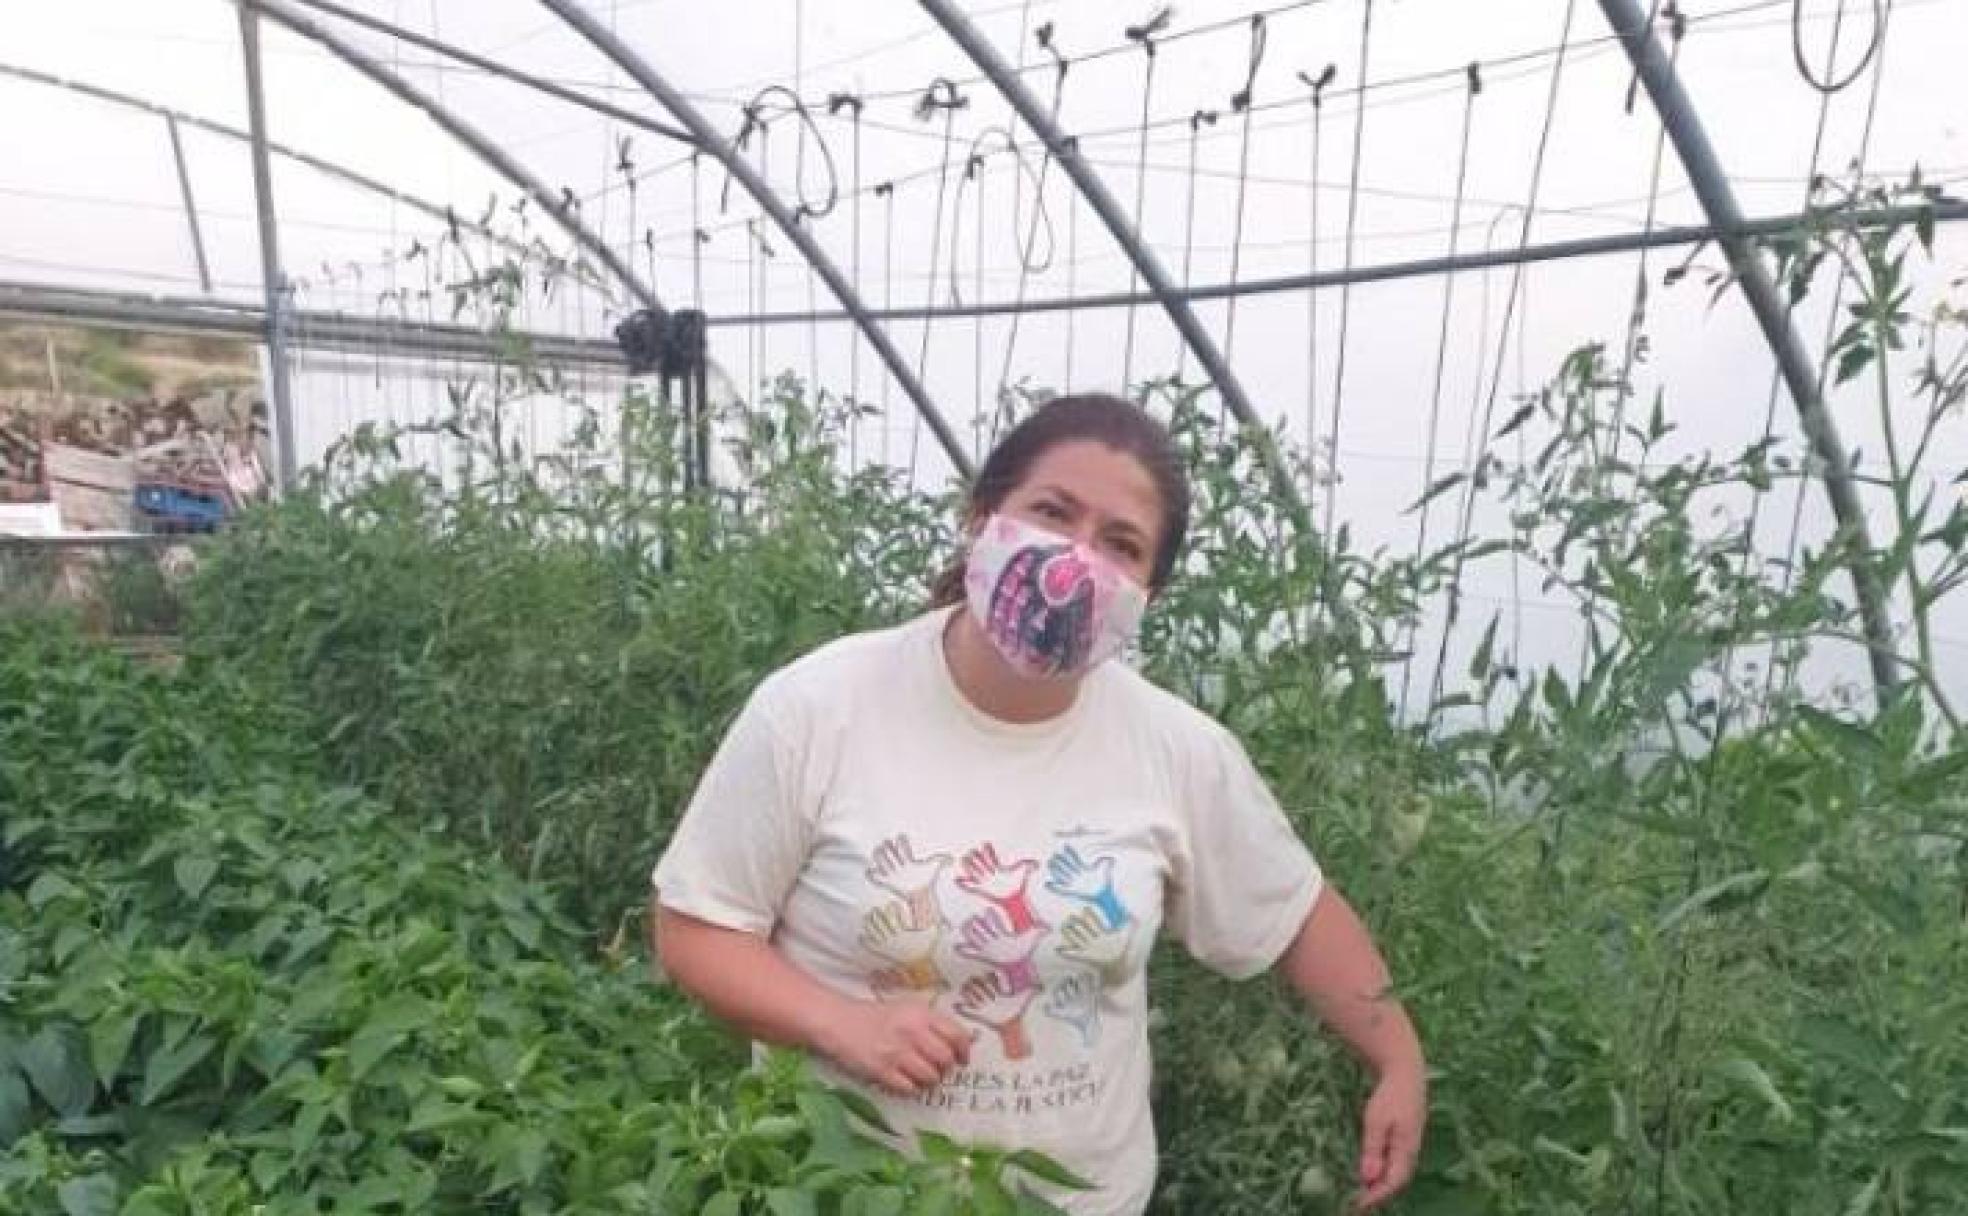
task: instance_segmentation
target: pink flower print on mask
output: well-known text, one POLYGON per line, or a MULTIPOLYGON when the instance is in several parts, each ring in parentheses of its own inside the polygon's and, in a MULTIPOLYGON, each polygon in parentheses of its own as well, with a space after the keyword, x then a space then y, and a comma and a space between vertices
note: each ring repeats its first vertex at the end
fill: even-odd
POLYGON ((1006 516, 993 516, 972 540, 966 562, 966 597, 972 617, 1007 664, 1028 677, 1047 679, 1075 677, 1120 652, 1135 635, 1147 603, 1147 591, 1099 552, 1040 527, 1006 516))
POLYGON ((1012 930, 1019 931, 1038 923, 1029 898, 1028 887, 1038 868, 1037 861, 1028 859, 1008 864, 1002 862, 994 846, 988 844, 972 849, 963 856, 957 884, 962 890, 992 903, 1005 914, 1012 930))
POLYGON ((1025 1013, 1038 993, 1036 988, 1018 991, 1008 988, 1001 973, 973 977, 963 984, 954 1002, 954 1009, 960 1016, 996 1031, 1006 1059, 1016 1061, 1031 1057, 1032 1049, 1023 1021, 1025 1013))
POLYGON ((990 965, 1003 977, 1011 991, 1023 991, 1038 986, 1038 979, 1033 957, 1047 930, 1045 926, 1035 923, 1015 930, 1001 911, 993 908, 972 917, 963 924, 955 950, 960 956, 990 965))

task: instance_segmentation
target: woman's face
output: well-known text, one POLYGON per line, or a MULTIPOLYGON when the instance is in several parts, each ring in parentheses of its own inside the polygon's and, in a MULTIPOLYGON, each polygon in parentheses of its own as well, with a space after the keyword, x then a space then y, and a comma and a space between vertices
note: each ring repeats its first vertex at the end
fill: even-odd
MULTIPOLYGON (((1035 460, 1024 481, 1008 494, 997 512, 1084 544, 1106 557, 1122 572, 1144 588, 1149 588, 1162 531, 1162 509, 1159 494, 1147 470, 1132 456, 1096 441, 1073 441, 1054 445, 1035 460)), ((973 529, 983 523, 973 519, 973 529)))

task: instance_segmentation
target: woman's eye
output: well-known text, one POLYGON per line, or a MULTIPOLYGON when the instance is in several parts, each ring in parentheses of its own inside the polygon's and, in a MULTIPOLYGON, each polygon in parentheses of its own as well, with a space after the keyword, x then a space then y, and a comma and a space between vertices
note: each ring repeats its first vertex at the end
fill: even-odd
POLYGON ((1066 514, 1064 508, 1055 503, 1047 502, 1040 502, 1035 508, 1036 513, 1050 519, 1064 519, 1066 514))

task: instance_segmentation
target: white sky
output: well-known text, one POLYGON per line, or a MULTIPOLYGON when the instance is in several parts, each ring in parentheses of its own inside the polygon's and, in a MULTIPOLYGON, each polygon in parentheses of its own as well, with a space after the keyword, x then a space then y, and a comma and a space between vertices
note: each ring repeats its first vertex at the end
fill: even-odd
MULTIPOLYGON (((1459 249, 1515 243, 1548 94, 1553 56, 1495 62, 1556 46, 1574 9, 1532 241, 1637 230, 1644 220, 1657 125, 1645 96, 1626 114, 1629 71, 1593 0, 1374 0, 1353 261, 1364 266, 1447 251, 1468 61, 1491 63, 1475 113, 1459 249), (1385 83, 1433 71, 1454 74, 1422 85, 1385 83)), ((937 204, 942 122, 912 119, 912 97, 938 75, 972 78, 976 72, 915 5, 897 0, 586 0, 729 133, 738 127, 737 105, 771 82, 819 99, 836 90, 899 95, 870 99, 862 137, 862 185, 899 179, 893 200, 844 198, 815 231, 845 269, 855 266, 855 213, 861 225, 858 278, 869 303, 913 304, 979 296, 975 235, 984 227, 982 296, 1003 300, 1019 291, 1012 160, 998 154, 956 199, 970 141, 1009 113, 985 86, 967 86, 940 219, 937 204)), ((614 168, 622 124, 468 70, 433 68, 429 55, 313 13, 467 117, 547 182, 584 197, 587 218, 646 271, 672 307, 700 301, 713 315, 832 304, 777 232, 761 298, 745 223, 759 214, 706 162, 699 179, 703 300, 694 301, 691 170, 673 145, 637 132, 630 153, 644 179, 632 197, 614 168)), ((0 75, 0 278, 195 296, 199 291, 166 133, 157 118, 0 75)), ((1365 546, 1411 547, 1415 517, 1401 513, 1423 484, 1444 280, 1417 279, 1315 297, 1277 295, 1239 303, 1231 362, 1262 411, 1303 435, 1309 411, 1330 428, 1341 312, 1348 312, 1339 505, 1365 546), (1316 334, 1318 400, 1307 391, 1316 334)), ((1324 0, 1272 15, 1249 146, 1239 278, 1271 277, 1344 263, 1363 0, 1324 0), (1295 73, 1338 67, 1319 138, 1321 189, 1310 191, 1312 113, 1295 73), (1319 242, 1307 242, 1316 197, 1319 242)), ((236 9, 222 0, 0 0, 0 63, 61 74, 243 127, 246 123, 236 9)), ((1790 1, 1691 0, 1682 75, 1747 214, 1794 212, 1804 199, 1820 102, 1793 66, 1790 1)), ((1246 71, 1250 35, 1235 27, 1163 45, 1147 107, 1155 120, 1142 229, 1172 273, 1211 283, 1231 277, 1242 121, 1226 110, 1246 71), (1192 247, 1184 254, 1190 199, 1188 115, 1203 107, 1227 112, 1196 144, 1192 247)), ((428 121, 308 41, 266 22, 263 35, 273 137, 472 215, 518 194, 428 121)), ((1819 169, 1842 172, 1858 154, 1877 80, 1867 168, 1897 178, 1914 166, 1968 194, 1968 113, 1957 75, 1968 49, 1968 0, 1894 0, 1880 58, 1829 105, 1819 169)), ((1771 360, 1738 297, 1658 284, 1680 250, 1652 255, 1651 359, 1640 388, 1664 387, 1685 448, 1731 452, 1762 432, 1771 360)), ((432 270, 391 256, 440 235, 427 218, 296 165, 275 161, 282 255, 307 307, 376 312, 383 292, 427 290, 432 270)), ((353 6, 660 116, 656 107, 534 0, 344 0, 353 6)), ((1638 262, 1629 256, 1539 266, 1527 272, 1502 371, 1497 419, 1583 341, 1621 342, 1638 262)), ((738 379, 787 367, 893 407, 887 452, 905 459, 915 423, 870 350, 836 325, 714 330, 714 355, 738 379)), ((260 279, 249 162, 241 145, 187 129, 188 164, 219 296, 255 300, 260 279)), ((1061 121, 1084 145, 1116 195, 1132 208, 1145 57, 1132 50, 1074 66, 1065 87, 1061 121)), ((1446 472, 1492 382, 1510 271, 1458 278, 1447 344, 1439 447, 1446 472)), ((1018 323, 1012 377, 1051 387, 1118 387, 1128 312, 1030 315, 1018 323)), ((1152 6, 1077 0, 968 0, 966 7, 1007 57, 1041 61, 1028 30, 1050 20, 1066 56, 1117 45, 1152 6)), ((996 386, 1013 324, 941 320, 930 330, 924 377, 960 431, 996 386)), ((1050 270, 1026 278, 1028 299, 1127 288, 1129 266, 1054 171, 1047 184, 1057 246, 1050 270)), ((301 376, 303 456, 356 420, 428 409, 429 383, 341 372, 301 376)), ((1839 27, 1841 75, 1873 32, 1871 0, 1804 0, 1803 53, 1820 63, 1839 27)), ((589 293, 565 291, 526 305, 527 325, 606 338, 620 311, 589 293)), ((1179 356, 1173 329, 1155 309, 1138 310, 1134 375, 1170 370, 1179 356)), ((1836 402, 1848 444, 1880 452, 1875 404, 1854 391, 1836 402)), ((1526 652, 1570 631, 1569 609, 1539 605, 1534 583, 1525 590, 1526 652)), ((766 144, 770 178, 795 198, 795 120, 775 120, 766 144)), ((1657 222, 1699 222, 1700 210, 1669 150, 1657 222)), ((1274 5, 1214 1, 1176 5, 1170 34, 1274 5)), ((1968 245, 1960 226, 1943 235, 1923 289, 1963 275, 1968 245)), ((845 187, 854 166, 850 125, 817 117, 845 187)), ((1957 684, 1968 693, 1968 611, 1946 632, 1957 684)), ((1949 478, 1968 461, 1968 437, 1959 426, 1936 449, 1949 478)), ((1799 311, 1808 347, 1823 345, 1827 298, 1799 311)), ((913 362, 925 348, 918 322, 890 331, 913 362)), ((817 147, 808 146, 806 197, 825 194, 817 147)), ((946 469, 924 434, 922 475, 935 480, 946 469)), ((1789 533, 1788 493, 1769 528, 1774 547, 1789 533)), ((1826 523, 1815 497, 1803 515, 1807 538, 1826 523)), ((1216 303, 1199 311, 1221 338, 1227 310, 1216 303)), ((1787 401, 1778 400, 1779 433, 1796 433, 1787 401)), ((1478 589, 1507 599, 1507 579, 1478 589)))

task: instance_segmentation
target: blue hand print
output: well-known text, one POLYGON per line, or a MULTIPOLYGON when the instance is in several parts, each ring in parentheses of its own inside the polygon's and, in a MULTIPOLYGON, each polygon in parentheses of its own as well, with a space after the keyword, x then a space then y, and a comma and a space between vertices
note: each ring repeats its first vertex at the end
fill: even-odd
POLYGON ((1116 893, 1113 880, 1115 861, 1112 856, 1101 856, 1090 864, 1074 846, 1068 845, 1056 852, 1048 862, 1046 889, 1052 893, 1088 904, 1097 910, 1107 928, 1118 929, 1130 920, 1130 914, 1116 893))

